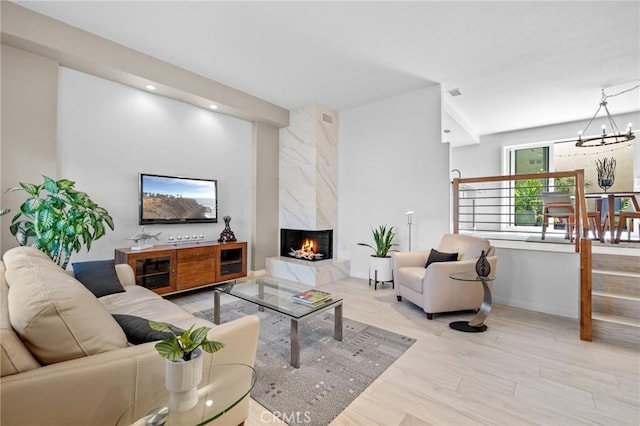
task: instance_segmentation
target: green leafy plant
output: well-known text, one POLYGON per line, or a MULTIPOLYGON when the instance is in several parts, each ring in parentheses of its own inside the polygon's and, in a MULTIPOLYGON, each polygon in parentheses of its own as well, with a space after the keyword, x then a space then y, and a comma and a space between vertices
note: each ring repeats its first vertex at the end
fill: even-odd
MULTIPOLYGON (((563 177, 561 178, 554 178, 554 185, 553 190, 556 191, 568 192, 573 193, 575 186, 575 177, 563 177)), ((591 187, 591 182, 585 179, 584 184, 585 189, 591 187)))
POLYGON ((188 330, 183 330, 167 323, 161 322, 149 321, 149 325, 153 330, 172 333, 172 336, 162 341, 155 344, 156 351, 163 357, 171 361, 177 361, 181 359, 185 361, 189 361, 194 351, 200 347, 205 351, 209 353, 213 353, 224 348, 224 344, 220 342, 208 340, 207 333, 212 328, 203 326, 195 329, 193 324, 188 330))
POLYGON ((375 257, 387 257, 389 251, 391 251, 392 247, 398 245, 391 242, 395 236, 395 234, 393 230, 393 226, 387 229, 386 225, 381 225, 376 229, 372 228, 373 238, 374 236, 375 247, 369 244, 365 243, 358 243, 358 245, 368 247, 374 250, 375 254, 375 257))
POLYGON ((529 179, 524 181, 517 181, 515 184, 514 198, 515 210, 516 212, 521 211, 532 211, 540 215, 542 208, 542 201, 541 197, 543 185, 542 180, 538 179, 529 179))
POLYGON ((73 251, 79 252, 84 244, 90 250, 92 242, 104 236, 107 225, 112 231, 114 228, 113 219, 106 210, 91 200, 87 194, 74 188, 75 182, 65 179, 56 181, 43 175, 43 184, 19 183, 19 187, 10 188, 6 192, 19 191, 27 192, 28 198, 20 207, 20 211, 13 217, 10 227, 10 231, 16 238, 20 245, 32 245, 45 253, 65 270, 73 251))

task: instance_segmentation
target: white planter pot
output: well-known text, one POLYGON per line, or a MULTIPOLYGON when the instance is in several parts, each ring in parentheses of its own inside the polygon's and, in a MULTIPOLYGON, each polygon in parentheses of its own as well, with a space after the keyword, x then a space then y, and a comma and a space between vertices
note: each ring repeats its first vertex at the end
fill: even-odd
POLYGON ((202 351, 199 347, 194 353, 191 360, 187 361, 177 361, 177 362, 166 360, 165 369, 165 387, 170 391, 169 411, 185 411, 191 409, 197 404, 198 400, 197 386, 200 382, 202 378, 202 370, 203 362, 202 351))
POLYGON ((369 274, 370 279, 380 281, 390 281, 393 279, 392 268, 392 260, 390 256, 384 257, 384 258, 372 256, 371 255, 369 274))

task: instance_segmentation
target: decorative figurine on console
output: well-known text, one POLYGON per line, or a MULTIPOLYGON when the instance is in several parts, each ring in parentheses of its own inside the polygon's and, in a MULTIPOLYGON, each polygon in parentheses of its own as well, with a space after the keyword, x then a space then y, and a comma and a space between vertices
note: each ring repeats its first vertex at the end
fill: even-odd
POLYGON ((477 262, 476 261, 475 269, 478 276, 479 277, 485 278, 489 276, 491 271, 491 267, 488 260, 484 250, 482 250, 477 262))
POLYGON ((233 242, 237 241, 235 236, 233 232, 230 227, 231 216, 224 216, 223 219, 225 223, 225 227, 223 231, 221 232, 220 237, 217 242, 233 242))
POLYGON ((153 245, 147 243, 148 240, 152 239, 159 240, 158 237, 161 233, 161 232, 154 234, 144 231, 144 226, 132 237, 128 239, 134 241, 136 245, 130 249, 137 251, 152 247, 153 245))

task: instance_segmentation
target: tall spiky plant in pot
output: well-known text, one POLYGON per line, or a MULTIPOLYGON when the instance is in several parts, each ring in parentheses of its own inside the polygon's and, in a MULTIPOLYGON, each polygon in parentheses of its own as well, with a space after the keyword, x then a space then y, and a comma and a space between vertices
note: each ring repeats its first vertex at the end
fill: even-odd
POLYGON ((376 228, 372 228, 372 232, 374 240, 375 246, 365 243, 358 243, 358 245, 368 247, 374 250, 375 254, 371 255, 369 274, 369 281, 374 280, 377 282, 393 281, 392 260, 388 254, 392 247, 398 245, 393 243, 393 239, 395 236, 393 226, 387 228, 387 225, 381 225, 376 228))
POLYGON ((18 187, 9 188, 6 192, 23 191, 27 194, 27 198, 21 206, 19 212, 13 217, 10 227, 10 231, 16 238, 20 245, 31 245, 46 253, 52 260, 65 269, 73 252, 79 252, 84 245, 89 251, 93 241, 105 236, 106 228, 114 229, 113 219, 106 210, 91 200, 88 194, 75 189, 75 182, 65 179, 55 180, 43 175, 43 183, 39 184, 25 183, 21 182, 18 187))

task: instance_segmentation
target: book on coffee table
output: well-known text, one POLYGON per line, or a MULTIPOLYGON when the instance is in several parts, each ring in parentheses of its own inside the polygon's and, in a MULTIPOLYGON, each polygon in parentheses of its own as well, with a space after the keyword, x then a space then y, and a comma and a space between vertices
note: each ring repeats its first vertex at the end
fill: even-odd
POLYGON ((313 289, 300 292, 292 296, 292 299, 297 302, 312 305, 327 301, 331 299, 331 294, 323 291, 315 290, 313 289))

